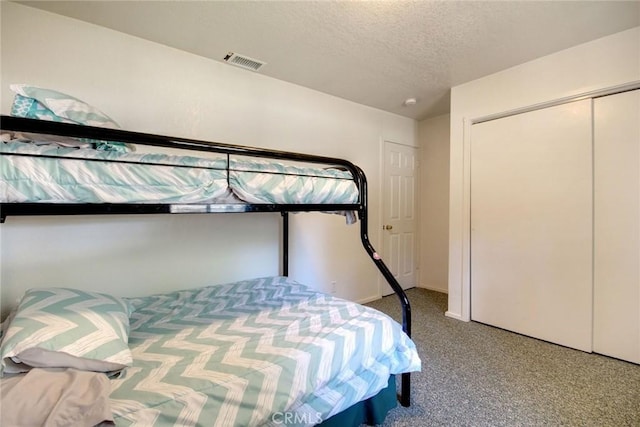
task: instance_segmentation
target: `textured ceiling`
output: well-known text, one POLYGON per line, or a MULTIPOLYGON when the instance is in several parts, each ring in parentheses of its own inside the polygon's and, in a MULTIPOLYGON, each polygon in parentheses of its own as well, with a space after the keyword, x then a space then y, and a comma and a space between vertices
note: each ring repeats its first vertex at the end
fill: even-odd
POLYGON ((26 1, 21 3, 96 24, 220 61, 230 51, 268 62, 259 73, 394 113, 417 119, 448 113, 449 108, 449 91, 451 87, 569 47, 640 25, 640 1, 319 1, 198 1, 26 1), (408 97, 417 97, 417 104, 409 107, 402 105, 408 97))

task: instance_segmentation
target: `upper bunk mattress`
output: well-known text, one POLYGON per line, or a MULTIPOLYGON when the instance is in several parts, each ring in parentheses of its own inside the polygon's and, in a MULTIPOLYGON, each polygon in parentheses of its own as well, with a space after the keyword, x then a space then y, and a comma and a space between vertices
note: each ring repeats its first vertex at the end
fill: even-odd
POLYGON ((297 422, 291 425, 310 425, 338 413, 357 402, 373 396, 386 386, 389 375, 419 370, 421 365, 415 346, 398 324, 386 315, 370 308, 314 291, 287 278, 276 277, 251 280, 129 300, 133 305, 129 343, 134 361, 121 378, 112 380, 111 404, 116 425, 175 426, 251 426, 280 424, 283 420, 274 415, 290 414, 297 422))
POLYGON ((89 148, 72 148, 12 141, 0 144, 0 202, 7 203, 140 203, 183 204, 206 203, 343 204, 358 203, 358 191, 350 173, 333 169, 298 167, 259 161, 223 157, 207 158, 161 154, 144 154, 101 151, 89 148))

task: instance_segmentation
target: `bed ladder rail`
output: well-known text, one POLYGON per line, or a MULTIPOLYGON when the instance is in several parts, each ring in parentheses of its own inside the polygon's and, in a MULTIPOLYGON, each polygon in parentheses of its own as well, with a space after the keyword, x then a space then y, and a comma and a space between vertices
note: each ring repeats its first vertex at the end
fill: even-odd
POLYGON ((282 220, 282 276, 288 277, 289 272, 289 212, 281 212, 282 220))
MULTIPOLYGON (((360 221, 360 233, 363 246, 376 266, 400 300, 402 312, 402 327, 404 332, 411 338, 411 309, 409 300, 404 290, 382 259, 371 243, 368 234, 368 214, 367 181, 364 172, 357 166, 355 166, 358 176, 357 182, 360 184, 361 205, 358 213, 360 221)), ((410 394, 411 390, 410 381, 410 373, 403 373, 401 376, 401 385, 400 402, 402 406, 406 407, 410 406, 410 394)))

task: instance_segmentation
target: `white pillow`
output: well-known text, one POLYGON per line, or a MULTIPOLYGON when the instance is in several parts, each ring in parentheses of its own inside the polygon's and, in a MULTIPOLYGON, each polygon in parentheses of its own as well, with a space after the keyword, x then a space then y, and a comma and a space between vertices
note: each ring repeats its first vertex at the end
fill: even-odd
MULTIPOLYGON (((100 110, 74 97, 58 91, 22 84, 13 84, 9 86, 16 94, 14 98, 11 110, 11 115, 20 117, 60 122, 65 122, 93 126, 111 128, 121 128, 116 122, 100 110)), ((124 152, 133 151, 133 146, 120 142, 93 140, 84 140, 93 144, 97 150, 124 152)))
POLYGON ((96 108, 78 99, 71 96, 54 90, 36 87, 24 84, 13 84, 9 86, 15 93, 25 98, 29 98, 36 101, 40 104, 39 109, 32 105, 30 110, 24 110, 22 117, 37 118, 48 120, 54 119, 44 111, 40 111, 43 107, 47 109, 56 116, 68 120, 59 120, 85 125, 112 128, 120 128, 118 124, 104 113, 96 108), (33 113, 35 116, 28 116, 33 113))

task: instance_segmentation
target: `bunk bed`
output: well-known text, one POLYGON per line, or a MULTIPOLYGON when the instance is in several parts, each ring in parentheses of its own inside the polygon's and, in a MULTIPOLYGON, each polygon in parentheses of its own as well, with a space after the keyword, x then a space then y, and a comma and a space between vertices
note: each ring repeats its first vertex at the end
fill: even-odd
MULTIPOLYGON (((118 339, 125 342, 126 360, 118 360, 102 370, 121 375, 111 379, 111 403, 117 425, 189 425, 192 419, 205 419, 207 425, 353 425, 363 422, 380 423, 396 398, 395 374, 401 377, 399 400, 402 406, 410 406, 410 372, 421 368, 411 336, 410 301, 368 239, 367 177, 359 167, 342 159, 74 124, 2 115, 0 123, 4 141, 0 145, 0 222, 17 215, 166 214, 249 212, 278 212, 283 220, 282 277, 258 279, 174 293, 113 301, 127 318, 118 339), (319 293, 288 278, 288 213, 316 211, 344 215, 348 223, 359 222, 361 242, 368 255, 398 297, 402 311, 402 327, 375 310, 319 293), (149 146, 186 150, 189 155, 135 153, 127 150, 100 151, 94 148, 106 144, 149 146), (149 379, 160 372, 173 378, 170 385, 160 380, 155 391, 149 379), (160 351, 159 347, 172 347, 166 341, 190 354, 186 362, 170 350, 160 351), (291 334, 291 327, 307 331, 310 336, 291 334), (246 358, 246 346, 261 357, 246 358), (209 371, 211 363, 228 368, 209 371), (328 352, 331 363, 319 356, 328 352)), ((13 362, 25 364, 23 359, 4 349, 8 342, 20 340, 5 329, 1 343, 3 373, 10 373, 13 362)), ((17 310, 56 292, 78 292, 85 298, 102 298, 106 296, 65 289, 33 291, 40 296, 26 294, 17 310)), ((8 323, 9 329, 21 315, 20 311, 8 323)))

